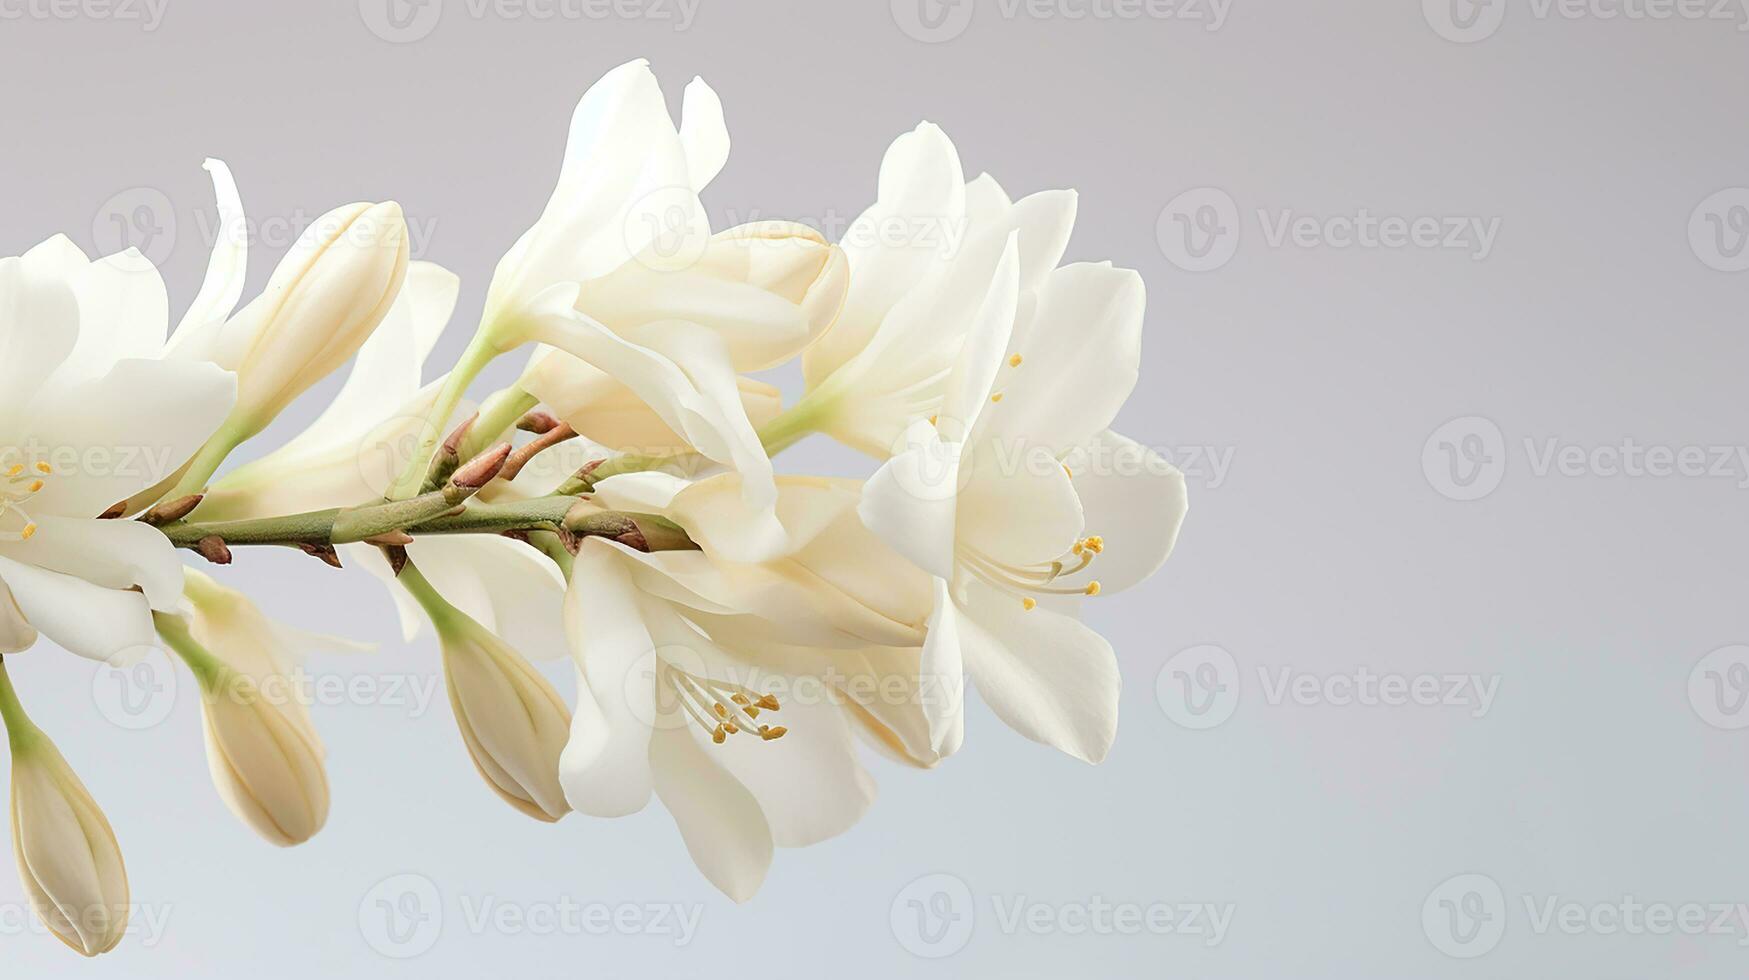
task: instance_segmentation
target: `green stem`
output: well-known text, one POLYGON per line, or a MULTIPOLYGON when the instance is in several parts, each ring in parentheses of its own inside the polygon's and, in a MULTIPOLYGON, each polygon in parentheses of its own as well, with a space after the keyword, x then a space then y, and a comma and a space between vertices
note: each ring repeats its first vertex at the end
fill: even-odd
POLYGON ((538 406, 538 399, 514 385, 492 393, 481 405, 478 415, 459 447, 458 455, 463 462, 472 458, 493 444, 525 414, 538 406))
POLYGON ((247 426, 234 424, 233 419, 228 421, 206 442, 193 458, 174 487, 158 499, 169 500, 203 492, 213 476, 229 455, 253 434, 247 426))
POLYGON ((187 664, 205 690, 215 690, 228 668, 193 637, 187 621, 180 615, 161 612, 153 612, 154 627, 165 644, 187 664))
POLYGON ((15 756, 20 752, 29 748, 44 736, 27 715, 12 683, 4 662, 4 657, 0 657, 0 717, 4 722, 11 751, 15 756))
POLYGON ((454 412, 467 388, 489 362, 498 355, 499 350, 489 338, 489 332, 483 329, 476 333, 447 378, 422 426, 419 444, 387 495, 391 499, 401 499, 415 495, 422 485, 433 455, 444 435, 443 427, 454 412))

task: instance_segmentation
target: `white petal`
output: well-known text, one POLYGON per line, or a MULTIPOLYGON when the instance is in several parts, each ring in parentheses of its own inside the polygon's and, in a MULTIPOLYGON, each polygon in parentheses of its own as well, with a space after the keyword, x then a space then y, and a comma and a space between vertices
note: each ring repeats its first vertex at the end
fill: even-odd
POLYGON ((857 761, 854 744, 846 718, 838 706, 826 701, 803 703, 793 699, 774 714, 762 714, 759 720, 786 727, 787 735, 767 742, 747 731, 731 737, 722 744, 701 746, 704 752, 722 765, 759 801, 774 844, 781 847, 804 847, 835 837, 852 827, 872 805, 877 790, 872 778, 857 761))
POLYGON ((211 361, 217 354, 216 345, 224 324, 236 307, 245 285, 249 234, 242 205, 231 171, 223 161, 209 157, 202 166, 212 178, 219 219, 218 231, 201 288, 182 318, 171 341, 170 349, 176 356, 211 361))
POLYGON ((1083 584, 1089 580, 1099 580, 1102 592, 1115 592, 1135 585, 1155 572, 1172 553, 1189 506, 1184 475, 1152 450, 1108 430, 1067 459, 1074 472, 1073 484, 1086 515, 1086 531, 1105 538, 1104 549, 1086 570, 1062 580, 1064 584, 1083 584))
POLYGON ((94 518, 114 504, 173 475, 223 422, 236 396, 236 376, 210 363, 167 360, 129 360, 119 363, 104 377, 43 392, 32 408, 47 461, 57 469, 32 503, 40 512, 94 518))
POLYGON ((1021 347, 1022 364, 1002 374, 1003 401, 988 408, 986 424, 994 437, 1007 438, 1028 446, 1041 446, 1060 456, 1108 427, 1134 387, 1138 376, 1145 290, 1137 273, 1102 265, 1078 264, 1060 268, 1048 277, 1021 347))
POLYGON ((919 690, 926 695, 933 690, 934 696, 925 698, 922 710, 929 734, 931 750, 940 758, 956 752, 964 740, 964 701, 966 664, 960 611, 953 602, 946 581, 935 579, 935 609, 931 616, 918 667, 919 690))
POLYGON ((121 660, 149 649, 157 642, 147 598, 138 592, 107 589, 71 576, 0 557, 0 577, 10 587, 14 600, 25 618, 46 637, 74 654, 101 661, 121 660))
POLYGON ((877 202, 848 228, 842 243, 851 265, 850 289, 844 312, 835 325, 804 356, 804 372, 810 389, 864 349, 892 306, 950 258, 952 234, 964 232, 965 186, 963 173, 955 146, 936 125, 924 123, 893 141, 881 164, 877 202))
POLYGON ((964 583, 966 616, 959 621, 966 669, 975 679, 979 692, 997 715, 1016 732, 1095 765, 1104 758, 1116 734, 1121 678, 1112 648, 1101 636, 1072 618, 1039 607, 1028 612, 1018 599, 975 582, 964 583))
POLYGON ((1083 532, 1085 523, 1081 505, 1070 478, 1061 465, 1048 456, 1031 456, 1019 461, 1007 458, 997 447, 979 446, 975 458, 963 461, 971 475, 966 479, 957 502, 958 539, 985 557, 1009 566, 1021 567, 1056 560, 1066 555, 1083 532))
POLYGON ((700 745, 689 728, 681 727, 656 732, 650 742, 650 759, 656 791, 678 826, 694 862, 712 884, 737 903, 750 900, 762 884, 772 858, 773 842, 770 828, 756 798, 700 745))
POLYGON ((691 187, 696 192, 702 191, 718 174, 726 162, 730 151, 730 141, 724 120, 722 104, 714 90, 699 77, 695 77, 684 90, 682 105, 682 119, 679 135, 685 150, 691 187))
POLYGON ((18 561, 78 577, 107 589, 125 590, 140 586, 153 609, 170 612, 182 596, 184 572, 174 548, 158 530, 136 521, 79 519, 45 516, 38 519, 36 533, 28 540, 0 544, 0 554, 18 561))
POLYGON ((995 380, 1004 363, 1019 303, 1019 261, 1018 238, 1009 235, 987 291, 967 330, 964 346, 953 365, 936 425, 946 439, 963 442, 990 398, 995 380))
POLYGON ((646 805, 653 787, 650 756, 652 728, 658 715, 656 699, 655 644, 643 622, 637 595, 612 546, 598 541, 585 542, 576 559, 564 619, 581 680, 569 741, 561 757, 560 776, 569 804, 580 812, 598 816, 618 816, 640 811, 646 805))
MULTIPOLYGON (((516 385, 539 399, 556 416, 572 425, 583 437, 600 446, 622 452, 661 455, 684 452, 693 448, 626 384, 565 351, 546 349, 536 355, 516 385)), ((782 409, 780 392, 775 386, 740 376, 736 380, 743 411, 756 428, 770 422, 782 409)))
POLYGON ((4 579, 0 577, 0 654, 18 653, 28 649, 37 641, 38 632, 25 618, 4 579))
POLYGON ((0 258, 0 416, 16 431, 22 408, 71 353, 77 341, 80 325, 79 307, 71 284, 60 278, 47 278, 26 266, 22 258, 0 258))
POLYGON ((907 433, 913 446, 888 460, 864 485, 858 512, 865 526, 920 568, 941 579, 952 575, 961 458, 959 445, 942 441, 932 425, 919 421, 907 433))
POLYGON ((54 383, 68 383, 100 376, 119 360, 131 358, 156 358, 163 348, 168 321, 168 295, 158 270, 138 250, 130 249, 83 266, 72 279, 80 308, 80 331, 77 346, 55 376, 54 383))

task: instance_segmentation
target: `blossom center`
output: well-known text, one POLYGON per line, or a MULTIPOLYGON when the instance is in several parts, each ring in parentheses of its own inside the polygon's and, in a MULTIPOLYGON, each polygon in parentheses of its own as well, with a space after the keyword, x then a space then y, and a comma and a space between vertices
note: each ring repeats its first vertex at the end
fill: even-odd
POLYGON ((1104 539, 1098 535, 1077 539, 1069 553, 1054 561, 1027 565, 1014 565, 1000 561, 962 542, 955 551, 960 565, 980 580, 998 589, 1020 597, 1026 610, 1035 609, 1039 595, 1068 595, 1097 596, 1102 589, 1098 580, 1075 586, 1059 584, 1060 579, 1080 572, 1089 567, 1096 556, 1104 550, 1104 539))
POLYGON ((756 734, 763 741, 774 741, 787 733, 787 728, 760 723, 757 719, 762 711, 780 710, 779 700, 771 694, 755 692, 739 684, 698 676, 663 661, 657 676, 674 691, 676 699, 692 720, 710 735, 714 743, 723 744, 730 735, 746 732, 756 734))
POLYGON ((45 477, 52 475, 53 470, 48 463, 39 461, 32 464, 17 462, 4 467, 4 477, 0 479, 0 540, 22 541, 31 538, 39 528, 23 505, 46 486, 45 477))

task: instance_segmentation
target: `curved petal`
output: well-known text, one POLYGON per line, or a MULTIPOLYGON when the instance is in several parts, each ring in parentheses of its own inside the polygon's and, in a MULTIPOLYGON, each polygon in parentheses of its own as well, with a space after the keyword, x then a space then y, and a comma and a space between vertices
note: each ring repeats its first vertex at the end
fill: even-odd
POLYGON ((201 288, 186 311, 170 341, 169 350, 172 355, 200 360, 216 360, 218 335, 239 301, 245 285, 249 236, 240 196, 230 170, 224 161, 209 157, 202 165, 212 178, 219 220, 218 233, 201 288))
POLYGON ((524 543, 496 536, 462 535, 454 536, 432 535, 419 538, 407 546, 408 554, 444 598, 526 657, 539 661, 561 657, 569 650, 560 615, 565 593, 565 580, 551 560, 524 543))
POLYGON ((1052 458, 1035 454, 1020 460, 1010 459, 999 447, 984 446, 964 464, 970 472, 958 497, 957 530, 959 543, 969 546, 982 557, 1004 565, 1022 567, 1056 560, 1068 553, 1083 532, 1085 522, 1082 507, 1067 471, 1052 458))
POLYGON ((735 902, 750 900, 763 882, 772 858, 773 842, 770 828, 755 796, 707 752, 688 726, 658 731, 650 739, 650 760, 656 792, 674 819, 696 865, 711 883, 735 902))
POLYGON ((835 837, 852 827, 871 806, 877 792, 873 779, 858 762, 849 724, 837 705, 828 702, 791 700, 785 703, 777 714, 760 716, 788 729, 788 735, 767 742, 753 735, 730 737, 723 745, 700 746, 759 801, 772 841, 779 847, 804 847, 835 837))
POLYGON ((1065 584, 1083 584, 1091 580, 1099 580, 1101 592, 1113 592, 1131 587, 1153 574, 1172 553, 1189 507, 1185 476, 1154 451, 1108 430, 1068 458, 1068 464, 1074 472, 1073 484, 1086 516, 1087 530, 1106 539, 1102 550, 1086 570, 1060 580, 1065 584))
POLYGON ((919 690, 926 693, 933 689, 935 696, 924 701, 922 711, 928 729, 931 749, 939 758, 951 755, 963 744, 966 655, 964 647, 966 630, 960 624, 964 617, 950 596, 948 583, 938 578, 935 582, 935 604, 918 665, 919 690))
POLYGON ((118 661, 143 652, 155 646, 156 636, 147 599, 142 593, 103 588, 77 577, 43 569, 0 556, 0 578, 8 585, 18 608, 28 622, 49 639, 74 654, 101 661, 118 661))
POLYGON ((727 161, 730 150, 730 139, 724 120, 722 102, 713 89, 700 77, 695 77, 684 89, 682 104, 682 118, 679 135, 687 159, 689 182, 694 192, 700 192, 715 178, 727 161))
POLYGON ((997 715, 1014 731, 1090 763, 1102 762, 1116 734, 1121 678, 1112 648, 1101 636, 1072 618, 1041 607, 1028 611, 1016 600, 975 581, 965 583, 965 615, 960 624, 966 671, 975 679, 979 692, 997 715))
POLYGON ((657 717, 655 645, 641 617, 638 595, 612 546, 589 540, 578 553, 566 602, 564 621, 579 672, 579 693, 569 740, 561 756, 560 777, 568 803, 577 811, 598 816, 620 816, 642 810, 652 791, 652 730, 657 717))
POLYGON ((940 579, 952 575, 959 506, 957 492, 962 482, 959 446, 941 440, 933 427, 920 421, 908 433, 913 446, 889 459, 865 484, 857 511, 865 526, 920 568, 940 579))
POLYGON ((78 301, 70 284, 61 278, 44 276, 19 257, 0 259, 0 417, 9 425, 8 442, 25 442, 18 430, 24 414, 22 409, 44 383, 59 368, 75 347, 80 329, 78 301))
POLYGON ((171 611, 182 596, 184 569, 169 541, 157 529, 137 521, 80 519, 45 516, 37 520, 37 530, 28 540, 0 543, 0 555, 53 571, 81 578, 105 589, 125 590, 140 586, 153 609, 171 611))
POLYGON ((32 503, 41 512, 77 517, 96 517, 112 505, 174 474, 223 422, 236 396, 236 376, 210 363, 161 360, 128 360, 117 363, 107 376, 43 392, 31 409, 37 420, 37 438, 46 445, 43 458, 56 470, 32 503))
MULTIPOLYGON (((536 356, 517 383, 585 438, 603 447, 627 453, 664 455, 687 451, 692 448, 663 418, 630 387, 605 372, 565 351, 548 349, 536 356)), ((782 410, 781 394, 777 387, 742 376, 735 379, 743 412, 755 428, 768 423, 782 410)))
POLYGON ((55 385, 100 376, 121 359, 158 357, 164 345, 168 321, 168 294, 157 268, 136 250, 132 248, 81 266, 71 279, 79 303, 80 321, 79 338, 74 350, 54 377, 55 385))
POLYGON ((10 654, 24 651, 33 646, 38 637, 38 632, 25 618, 4 579, 0 577, 0 654, 10 654))
POLYGON ((1060 456, 1108 427, 1136 384, 1140 361, 1140 341, 1146 293, 1138 273, 1105 265, 1075 264, 1054 271, 1040 292, 1034 316, 1023 331, 1024 342, 1017 350, 1023 361, 1003 374, 998 384, 1005 397, 987 409, 985 423, 991 436, 1043 447, 1060 456))

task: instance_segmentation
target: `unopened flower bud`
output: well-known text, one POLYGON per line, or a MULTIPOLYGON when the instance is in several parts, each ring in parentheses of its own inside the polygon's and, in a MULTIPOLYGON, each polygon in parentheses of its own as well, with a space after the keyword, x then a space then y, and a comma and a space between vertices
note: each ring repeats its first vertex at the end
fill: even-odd
POLYGON ((408 232, 400 205, 389 202, 378 204, 359 203, 337 208, 316 221, 279 264, 262 295, 237 315, 253 320, 241 334, 252 339, 238 362, 238 398, 232 417, 245 430, 258 431, 292 400, 349 359, 381 322, 401 288, 409 260, 408 232))
POLYGON ((113 949, 124 934, 129 915, 129 888, 120 850, 108 820, 52 742, 25 717, 7 678, 0 672, 0 710, 5 716, 11 751, 11 823, 14 851, 24 890, 34 913, 50 932, 81 955, 95 956, 113 949))
POLYGON ((209 767, 216 787, 229 808, 256 833, 276 846, 292 846, 306 841, 322 828, 328 815, 330 794, 320 746, 290 706, 271 704, 251 678, 222 665, 210 671, 197 670, 203 693, 203 718, 209 767))
POLYGON ((569 737, 570 713, 552 686, 529 662, 496 635, 458 612, 433 618, 442 642, 446 681, 452 708, 463 738, 477 768, 492 789, 518 810, 543 822, 555 822, 571 810, 559 781, 559 758, 569 737))

